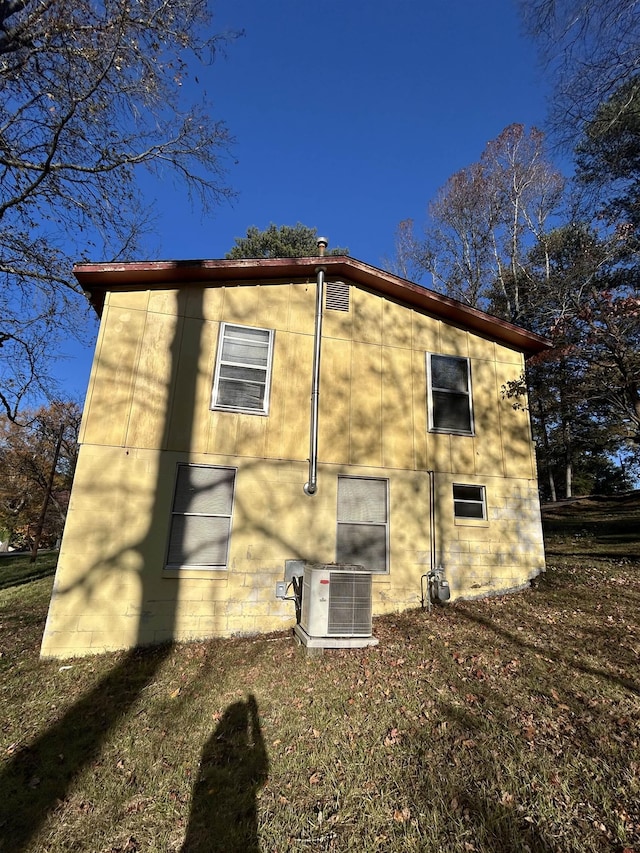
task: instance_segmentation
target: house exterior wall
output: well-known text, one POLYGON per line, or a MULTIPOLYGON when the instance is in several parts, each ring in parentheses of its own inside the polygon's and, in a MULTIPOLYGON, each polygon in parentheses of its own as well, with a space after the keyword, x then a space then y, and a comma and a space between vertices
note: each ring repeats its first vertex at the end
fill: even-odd
POLYGON ((445 567, 454 598, 520 587, 545 567, 534 461, 528 415, 501 398, 500 387, 523 371, 523 354, 360 287, 350 286, 350 311, 324 311, 320 393, 318 494, 310 498, 302 492, 308 477, 310 388, 313 354, 315 279, 305 281, 184 287, 107 293, 80 435, 81 448, 41 654, 63 657, 156 642, 280 630, 295 624, 294 604, 274 598, 275 582, 283 578, 285 560, 335 561, 338 475, 385 478, 389 485, 389 572, 373 578, 374 615, 420 605, 421 578, 430 568, 429 471, 434 471, 437 561, 445 567), (164 570, 177 465, 184 462, 235 468, 236 477, 228 564, 226 570, 164 570), (209 409, 221 322, 276 330, 268 416, 209 409), (474 436, 428 432, 426 352, 470 358, 475 422, 474 436), (486 520, 454 519, 452 484, 479 485, 486 489, 486 520))

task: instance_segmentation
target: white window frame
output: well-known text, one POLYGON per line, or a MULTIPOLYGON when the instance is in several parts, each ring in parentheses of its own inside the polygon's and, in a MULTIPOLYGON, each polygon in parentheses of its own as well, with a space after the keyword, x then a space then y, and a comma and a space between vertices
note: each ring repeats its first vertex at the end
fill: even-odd
POLYGON ((428 389, 428 423, 430 432, 471 436, 475 435, 471 369, 470 358, 437 353, 426 353, 428 389), (435 412, 436 404, 434 397, 434 391, 438 394, 450 394, 459 398, 466 397, 468 402, 469 420, 469 429, 459 429, 436 426, 435 412), (433 385, 432 364, 432 358, 448 359, 466 363, 467 389, 465 392, 433 385))
MULTIPOLYGON (((341 563, 339 554, 340 542, 340 532, 341 526, 352 525, 358 525, 364 527, 369 527, 384 528, 384 544, 385 542, 384 568, 371 568, 365 565, 365 568, 373 573, 380 574, 388 574, 389 570, 390 556, 389 523, 390 513, 389 490, 389 480, 385 478, 371 477, 364 477, 349 475, 338 475, 338 482, 337 506, 336 517, 337 521, 336 530, 336 560, 341 563), (351 480, 372 481, 384 483, 385 487, 385 522, 376 522, 340 518, 340 497, 339 492, 341 480, 351 480)), ((353 563, 359 564, 357 560, 353 563)))
POLYGON ((470 522, 487 521, 486 488, 484 485, 478 485, 458 483, 453 483, 453 490, 454 516, 456 521, 470 522), (458 508, 462 508, 466 506, 481 506, 481 515, 466 515, 458 513, 458 508), (477 490, 478 498, 473 498, 456 496, 456 489, 470 489, 477 490))
POLYGON ((232 467, 207 465, 192 463, 179 463, 176 467, 171 513, 171 517, 164 570, 170 573, 185 570, 193 570, 206 572, 227 570, 228 565, 233 513, 235 498, 237 469, 232 467), (228 524, 224 562, 219 563, 179 562, 170 562, 176 519, 182 519, 192 517, 219 519, 228 519, 228 524), (180 482, 181 472, 185 469, 192 469, 200 468, 218 471, 229 472, 233 477, 231 500, 231 505, 228 512, 190 512, 176 509, 176 503, 180 482))
MULTIPOLYGON (((274 346, 274 330, 234 323, 223 322, 220 326, 218 345, 211 402, 211 409, 215 410, 239 412, 263 415, 268 415, 274 346), (264 393, 263 403, 261 407, 242 406, 232 406, 219 403, 219 388, 221 380, 221 371, 224 366, 239 368, 247 372, 246 382, 252 382, 251 373, 265 370, 264 393), (263 366, 253 365, 237 361, 223 360, 224 341, 232 338, 233 329, 246 329, 256 332, 265 332, 268 336, 267 364, 263 366)), ((253 384, 261 385, 264 383, 257 381, 253 384)))

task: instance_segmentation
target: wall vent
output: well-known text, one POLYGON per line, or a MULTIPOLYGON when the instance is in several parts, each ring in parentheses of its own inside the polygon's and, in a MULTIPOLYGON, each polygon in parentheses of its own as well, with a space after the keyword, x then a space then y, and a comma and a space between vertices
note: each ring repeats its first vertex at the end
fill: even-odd
POLYGON ((336 282, 327 282, 325 286, 325 308, 331 310, 349 312, 350 308, 350 289, 349 285, 341 281, 336 282))

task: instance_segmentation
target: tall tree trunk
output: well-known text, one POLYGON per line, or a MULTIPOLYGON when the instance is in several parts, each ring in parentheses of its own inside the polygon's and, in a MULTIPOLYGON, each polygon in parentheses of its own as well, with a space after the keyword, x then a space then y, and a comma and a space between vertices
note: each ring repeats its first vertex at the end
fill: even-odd
POLYGON ((565 458, 565 471, 566 493, 566 498, 572 498, 572 463, 571 440, 569 420, 564 419, 563 424, 564 452, 565 458))
POLYGON ((33 541, 30 562, 34 563, 36 560, 45 520, 46 514, 52 491, 55 474, 64 434, 64 424, 60 428, 46 490, 33 541))
POLYGON ((542 436, 545 464, 547 469, 551 499, 552 503, 557 501, 557 496, 555 484, 549 439, 547 429, 546 419, 543 407, 539 398, 537 401, 538 414, 542 436))

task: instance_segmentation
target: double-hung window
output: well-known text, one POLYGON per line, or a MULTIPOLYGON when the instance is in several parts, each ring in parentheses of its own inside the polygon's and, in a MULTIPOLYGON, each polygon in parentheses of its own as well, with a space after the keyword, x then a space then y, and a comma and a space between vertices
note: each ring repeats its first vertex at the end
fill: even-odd
POLYGON ((337 544, 337 562, 360 565, 373 572, 386 572, 388 568, 388 529, 389 525, 388 494, 388 480, 380 479, 339 476, 338 481, 337 544))
POLYGON ((268 414, 274 334, 272 330, 222 323, 221 326, 212 397, 212 408, 218 409, 268 414))
POLYGON ((466 519, 485 520, 487 516, 486 511, 486 494, 484 486, 465 485, 453 484, 454 516, 457 519, 466 519))
POLYGON ((430 431, 472 435, 474 431, 470 367, 469 358, 431 354, 427 353, 427 367, 429 398, 429 427, 430 431))
POLYGON ((177 468, 176 484, 173 502, 166 569, 226 569, 228 557, 236 469, 202 465, 179 464, 177 468))

